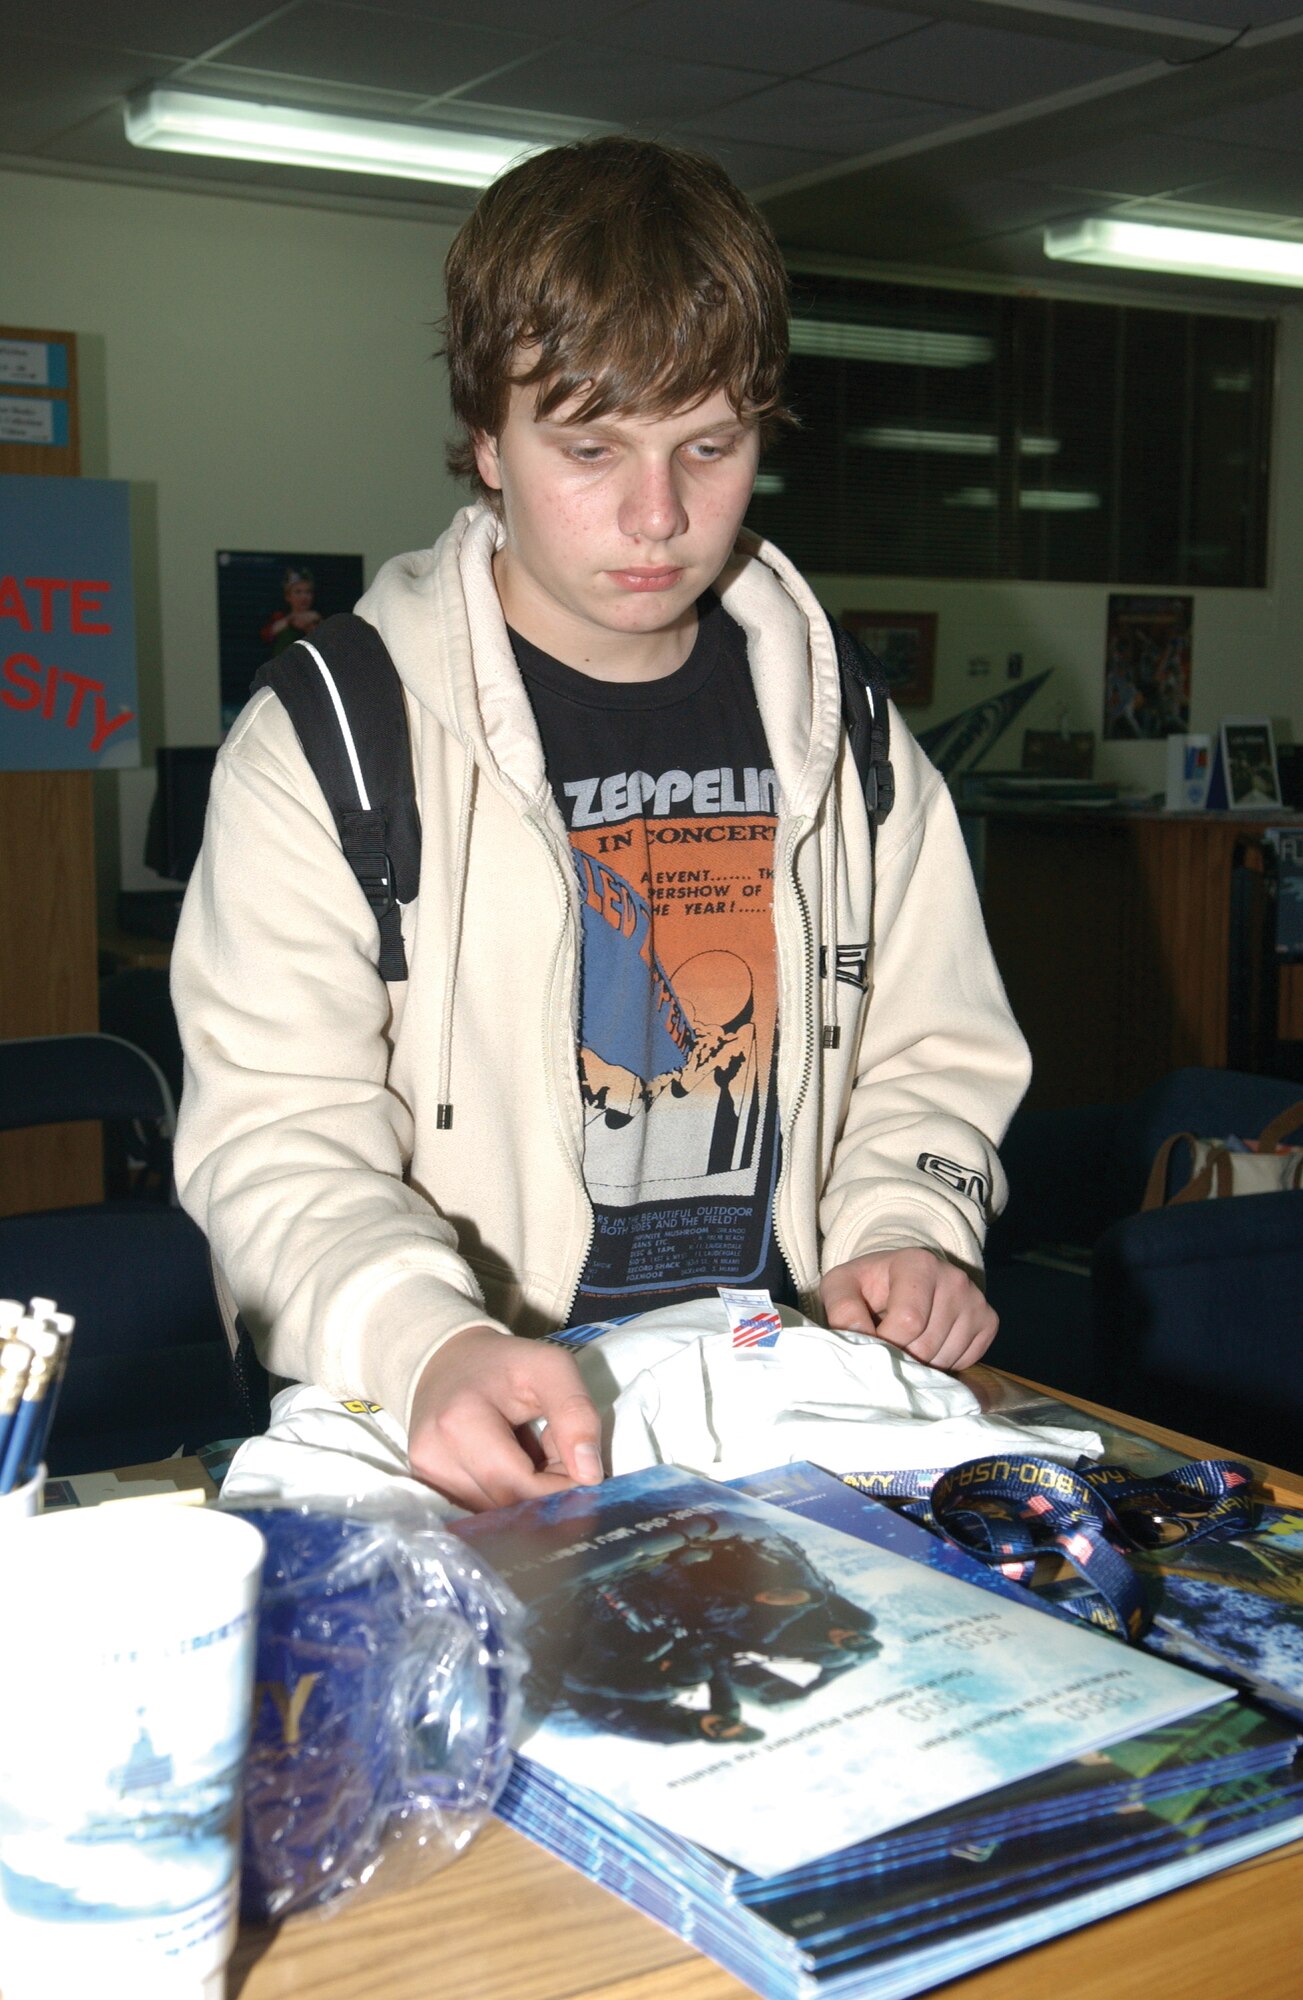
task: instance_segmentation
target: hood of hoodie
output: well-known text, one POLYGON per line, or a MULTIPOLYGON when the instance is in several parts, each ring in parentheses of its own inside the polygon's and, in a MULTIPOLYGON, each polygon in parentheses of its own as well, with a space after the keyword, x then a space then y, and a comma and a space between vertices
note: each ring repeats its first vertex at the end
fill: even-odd
MULTIPOLYGON (((515 663, 492 575, 492 559, 503 535, 493 510, 481 504, 463 509, 433 548, 396 557, 383 566, 356 608, 383 636, 410 697, 416 732, 427 717, 467 747, 484 775, 526 807, 549 814, 552 802, 527 694, 515 663)), ((841 730, 840 681, 829 621, 808 587, 780 552, 745 530, 715 587, 725 607, 745 631, 756 693, 785 812, 798 816, 814 812, 836 758, 841 730), (808 662, 804 686, 790 670, 794 651, 808 662)))

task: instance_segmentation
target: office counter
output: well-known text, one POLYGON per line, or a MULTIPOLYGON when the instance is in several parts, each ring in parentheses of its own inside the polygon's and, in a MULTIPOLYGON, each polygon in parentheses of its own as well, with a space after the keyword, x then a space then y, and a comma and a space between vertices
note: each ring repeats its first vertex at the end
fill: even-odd
POLYGON ((983 908, 991 943, 1017 1019, 1031 1043, 1036 1065, 1028 1102, 1048 1106, 1123 1101, 1182 1066, 1270 1067, 1271 1016, 1281 1041, 1303 1041, 1303 964, 1274 965, 1262 926, 1271 913, 1262 895, 1263 834, 1268 827, 1303 828, 1303 815, 1281 811, 1172 813, 1157 810, 982 802, 960 809, 976 831, 983 908))

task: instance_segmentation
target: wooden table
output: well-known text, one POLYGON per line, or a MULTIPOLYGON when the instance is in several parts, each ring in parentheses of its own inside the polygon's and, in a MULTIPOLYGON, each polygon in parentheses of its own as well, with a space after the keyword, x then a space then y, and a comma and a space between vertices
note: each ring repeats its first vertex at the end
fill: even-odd
MULTIPOLYGON (((744 2000, 751 1990, 651 1921, 495 1820, 454 1865, 415 1888, 360 1899, 328 1918, 299 1919, 276 1932, 243 1936, 232 1965, 228 2000, 744 2000)), ((1230 2000, 1301 2000, 1303 1983, 1303 1847, 1303 1841, 932 1990, 939 2000, 1230 2000)), ((1303 1481, 1272 1467, 1261 1467, 1268 1490, 1279 1500, 1303 1503, 1303 1481)), ((1125 1417, 1137 1429, 1198 1455, 1210 1455, 1212 1447, 1125 1417)))

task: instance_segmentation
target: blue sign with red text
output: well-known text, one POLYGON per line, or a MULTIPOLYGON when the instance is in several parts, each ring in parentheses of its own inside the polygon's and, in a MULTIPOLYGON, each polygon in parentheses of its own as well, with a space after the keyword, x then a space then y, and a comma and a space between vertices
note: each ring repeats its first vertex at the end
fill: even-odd
POLYGON ((0 769, 13 771, 128 767, 139 764, 139 729, 127 482, 120 481, 13 475, 0 477, 0 769))

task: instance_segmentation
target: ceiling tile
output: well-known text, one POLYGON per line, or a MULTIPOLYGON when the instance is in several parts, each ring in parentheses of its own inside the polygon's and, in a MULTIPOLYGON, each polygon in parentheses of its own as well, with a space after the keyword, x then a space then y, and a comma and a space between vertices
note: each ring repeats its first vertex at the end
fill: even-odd
POLYGON ((594 122, 631 123, 678 123, 766 84, 770 79, 758 72, 640 57, 636 61, 615 52, 576 42, 557 46, 507 72, 475 94, 510 106, 593 118, 594 122))
POLYGON ((1247 149, 1219 146, 1213 142, 1159 132, 1134 134, 1091 151, 1030 166, 1025 179, 1061 189, 1072 188, 1119 198, 1150 196, 1187 187, 1233 172, 1251 157, 1247 149))
POLYGON ((791 0, 713 0, 704 8, 699 0, 647 0, 632 12, 610 19, 594 30, 594 40, 602 44, 660 54, 670 49, 689 53, 695 61, 746 65, 782 75, 797 75, 918 27, 918 16, 835 0, 802 0, 797 14, 791 0))
POLYGON ((184 58, 196 57, 273 11, 274 0, 63 0, 55 7, 47 0, 3 0, 6 46, 10 35, 26 31, 66 41, 83 41, 105 47, 158 51, 184 58))
POLYGON ((840 156, 826 151, 712 136, 689 130, 672 129, 662 134, 668 142, 705 153, 719 160, 736 183, 746 191, 752 192, 794 177, 834 166, 840 156))
POLYGON ((1260 156, 1260 163, 1220 179, 1211 180, 1199 188, 1198 197, 1199 204, 1249 212, 1257 216, 1303 216, 1303 158, 1265 153, 1260 156))
POLYGON ((351 4, 370 12, 408 15, 433 23, 472 21, 484 27, 524 34, 535 39, 587 34, 644 4, 646 0, 547 0, 544 6, 537 0, 443 0, 443 4, 422 5, 420 0, 351 0, 351 4))
POLYGON ((990 179, 962 185, 919 173, 913 161, 874 176, 873 196, 859 219, 858 233, 864 256, 919 267, 950 246, 984 241, 988 238, 1081 214, 1081 197, 1005 179, 990 179))
POLYGON ((1140 66, 1132 53, 960 23, 937 23, 820 71, 822 80, 988 109, 998 109, 1076 87, 1140 66))
POLYGON ((1302 11, 1299 0, 1243 0, 1243 4, 1231 4, 1231 0, 1120 0, 1127 10, 1162 19, 1173 19, 1225 29, 1229 39, 1248 23, 1255 27, 1273 24, 1296 17, 1302 11), (1235 26, 1227 26, 1232 19, 1235 26))
POLYGON ((1262 100, 1250 106, 1241 105, 1202 118, 1181 122, 1178 129, 1184 133, 1231 142, 1247 142, 1288 151, 1303 151, 1303 92, 1295 89, 1262 100))
POLYGON ((777 136, 790 145, 834 151, 845 156, 864 154, 963 119, 954 108, 845 88, 809 80, 791 80, 767 87, 731 105, 693 120, 697 130, 719 136, 754 140, 777 136))
POLYGON ((0 67, 0 141, 7 153, 34 151, 107 107, 116 106, 130 89, 166 76, 174 66, 172 60, 51 43, 36 37, 17 35, 5 37, 3 63, 0 67))
POLYGON ((510 63, 544 45, 542 38, 514 35, 476 25, 456 25, 368 11, 331 0, 305 0, 302 5, 244 36, 222 54, 226 66, 356 82, 359 86, 436 95, 457 89, 510 63))

